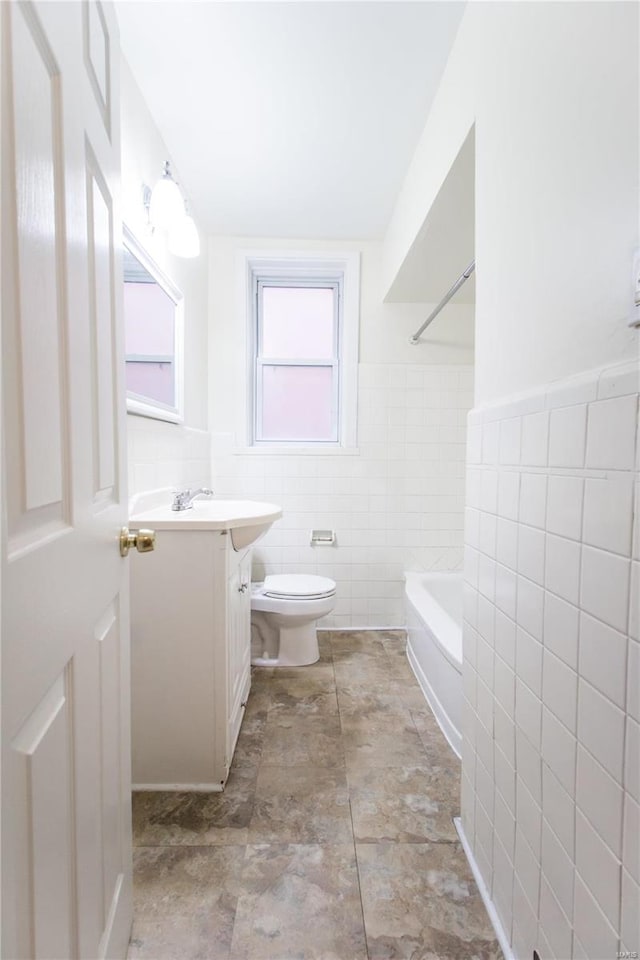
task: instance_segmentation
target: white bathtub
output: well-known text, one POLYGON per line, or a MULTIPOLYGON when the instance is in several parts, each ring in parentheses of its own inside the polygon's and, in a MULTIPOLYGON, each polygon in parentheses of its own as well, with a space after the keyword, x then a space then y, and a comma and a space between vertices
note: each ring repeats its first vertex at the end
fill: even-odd
POLYGON ((440 727, 455 753, 461 756, 462 684, 462 626, 463 580, 462 573, 405 573, 406 610, 408 634, 407 655, 416 677, 440 727))

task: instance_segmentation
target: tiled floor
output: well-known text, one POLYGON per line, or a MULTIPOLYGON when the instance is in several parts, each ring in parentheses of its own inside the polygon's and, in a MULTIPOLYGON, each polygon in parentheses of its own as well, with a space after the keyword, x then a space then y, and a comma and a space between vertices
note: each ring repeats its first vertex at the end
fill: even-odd
POLYGON ((500 951, 452 823, 458 812, 459 765, 432 717, 408 665, 402 632, 321 632, 321 660, 310 668, 257 669, 227 788, 223 794, 138 793, 134 795, 135 919, 129 957, 133 960, 364 960, 370 958, 407 958, 423 960, 500 960, 500 951))

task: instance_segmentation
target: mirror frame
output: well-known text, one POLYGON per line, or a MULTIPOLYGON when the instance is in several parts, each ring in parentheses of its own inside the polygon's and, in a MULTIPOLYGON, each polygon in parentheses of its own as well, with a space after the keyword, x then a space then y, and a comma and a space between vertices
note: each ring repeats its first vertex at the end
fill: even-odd
POLYGON ((152 258, 131 230, 123 223, 123 244, 136 258, 175 305, 174 326, 174 404, 170 406, 132 392, 126 391, 126 407, 127 413, 178 424, 184 423, 184 298, 181 291, 152 258))

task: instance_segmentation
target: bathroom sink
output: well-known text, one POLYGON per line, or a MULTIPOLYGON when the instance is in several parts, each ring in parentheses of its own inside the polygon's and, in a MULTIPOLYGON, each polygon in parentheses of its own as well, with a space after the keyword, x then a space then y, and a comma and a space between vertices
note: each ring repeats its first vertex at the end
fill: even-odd
POLYGON ((235 550, 244 549, 260 538, 282 514, 282 509, 278 505, 248 500, 213 499, 195 499, 192 509, 181 511, 173 511, 168 503, 156 505, 133 502, 129 523, 131 528, 150 526, 157 530, 200 530, 229 530, 235 550))

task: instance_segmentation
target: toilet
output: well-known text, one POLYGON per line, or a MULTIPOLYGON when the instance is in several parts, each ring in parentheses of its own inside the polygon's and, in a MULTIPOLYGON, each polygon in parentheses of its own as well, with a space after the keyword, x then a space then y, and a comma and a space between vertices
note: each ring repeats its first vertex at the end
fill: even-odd
POLYGON ((251 605, 251 663, 258 666, 302 666, 314 663, 320 658, 315 624, 317 620, 331 613, 335 603, 336 584, 332 579, 320 576, 295 574, 291 575, 268 575, 263 582, 252 584, 251 605))

